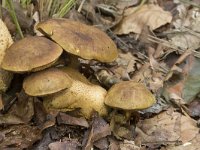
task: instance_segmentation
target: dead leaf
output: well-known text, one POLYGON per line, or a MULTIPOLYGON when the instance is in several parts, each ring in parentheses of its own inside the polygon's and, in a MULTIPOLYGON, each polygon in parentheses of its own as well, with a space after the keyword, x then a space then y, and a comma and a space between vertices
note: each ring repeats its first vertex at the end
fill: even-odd
POLYGON ((60 126, 60 124, 65 124, 79 126, 87 128, 89 127, 89 125, 85 118, 81 117, 82 118, 73 117, 67 114, 63 113, 59 113, 57 117, 57 122, 60 126))
POLYGON ((0 144, 0 149, 14 148, 17 149, 26 149, 31 146, 32 146, 32 144, 41 138, 41 135, 40 130, 36 127, 25 125, 16 125, 14 126, 10 126, 5 129, 1 130, 0 132, 4 135, 4 139, 3 140, 0 144))
POLYGON ((125 140, 121 143, 120 144, 120 150, 140 150, 140 147, 136 146, 134 141, 131 141, 125 140))
POLYGON ((200 73, 199 69, 198 69, 200 65, 200 59, 195 57, 191 55, 188 57, 187 57, 186 61, 181 64, 182 66, 182 73, 179 73, 178 76, 180 76, 180 80, 175 82, 173 82, 170 86, 170 83, 166 83, 165 86, 164 90, 163 95, 167 100, 170 99, 174 99, 181 100, 182 105, 183 104, 187 103, 186 104, 192 101, 200 91, 200 81, 199 77, 200 73))
POLYGON ((174 21, 173 23, 175 27, 175 29, 171 30, 171 32, 175 31, 175 34, 169 34, 168 37, 173 45, 174 45, 183 49, 196 49, 200 47, 200 39, 199 41, 200 36, 199 32, 200 30, 199 28, 200 24, 200 19, 199 10, 195 8, 189 9, 185 6, 182 4, 177 6, 177 10, 179 13, 179 18, 174 21))
POLYGON ((18 98, 17 102, 12 106, 10 112, 9 110, 9 114, 12 114, 17 116, 23 120, 25 122, 29 122, 32 118, 34 114, 33 97, 30 97, 23 92, 25 91, 21 91, 17 96, 18 98))
POLYGON ((199 148, 200 138, 200 134, 199 134, 190 142, 188 142, 184 144, 178 146, 174 146, 170 145, 166 147, 166 150, 198 150, 199 148))
POLYGON ((188 108, 189 110, 189 115, 193 117, 200 117, 200 100, 199 99, 197 99, 193 101, 189 104, 188 108))
POLYGON ((21 118, 13 114, 5 114, 1 116, 0 117, 0 125, 8 125, 19 124, 23 124, 24 122, 21 118))
POLYGON ((80 148, 80 143, 75 139, 70 139, 60 142, 54 142, 50 144, 49 145, 49 149, 52 150, 79 150, 80 148))
POLYGON ((108 139, 104 137, 105 138, 102 138, 99 140, 95 142, 94 141, 94 146, 101 150, 103 150, 108 149, 109 145, 108 139))
POLYGON ((167 23, 170 23, 172 19, 172 14, 171 16, 170 12, 165 11, 160 7, 156 5, 151 4, 149 5, 143 5, 140 9, 139 7, 135 7, 129 8, 125 10, 124 17, 119 25, 118 24, 115 30, 116 35, 117 34, 127 34, 131 32, 140 34, 145 26, 147 26, 151 29, 149 30, 154 30, 167 23))
POLYGON ((138 127, 135 132, 138 132, 138 136, 136 137, 136 141, 140 141, 144 144, 147 145, 151 143, 163 144, 174 143, 174 144, 178 141, 185 143, 190 141, 198 135, 199 131, 198 127, 197 129, 196 121, 192 119, 177 112, 170 112, 170 110, 169 110, 155 116, 155 117, 148 119, 142 120, 138 123, 138 127))
POLYGON ((102 118, 96 115, 95 116, 93 119, 91 128, 87 131, 87 135, 86 133, 83 141, 84 149, 89 150, 92 148, 94 142, 99 140, 109 135, 111 135, 111 131, 108 123, 102 118))

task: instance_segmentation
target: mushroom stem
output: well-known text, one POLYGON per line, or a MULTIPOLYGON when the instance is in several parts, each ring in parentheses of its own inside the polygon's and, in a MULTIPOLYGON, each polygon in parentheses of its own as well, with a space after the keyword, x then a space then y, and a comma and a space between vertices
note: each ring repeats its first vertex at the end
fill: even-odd
POLYGON ((126 121, 129 121, 131 117, 132 113, 132 111, 130 110, 126 110, 125 113, 125 117, 126 121))

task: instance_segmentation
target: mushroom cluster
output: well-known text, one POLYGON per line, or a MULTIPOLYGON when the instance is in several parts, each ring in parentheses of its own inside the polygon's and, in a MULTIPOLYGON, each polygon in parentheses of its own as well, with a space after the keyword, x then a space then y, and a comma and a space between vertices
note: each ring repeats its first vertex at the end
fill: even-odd
MULTIPOLYGON (((93 111, 97 111, 102 116, 106 116, 108 112, 108 106, 124 110, 129 114, 130 110, 134 110, 143 109, 151 106, 155 101, 155 99, 151 93, 147 90, 145 86, 140 83, 136 83, 132 81, 125 81, 115 84, 108 92, 102 87, 92 83, 76 69, 65 65, 57 65, 63 53, 68 53, 68 55, 78 60, 79 57, 83 59, 91 60, 95 60, 106 63, 114 61, 117 58, 118 54, 117 48, 114 42, 102 31, 94 27, 66 19, 50 19, 38 24, 36 28, 46 36, 35 36, 27 37, 12 44, 12 40, 8 39, 7 46, 12 45, 3 49, 2 56, 1 67, 4 72, 21 73, 26 73, 26 76, 23 82, 23 88, 26 94, 43 98, 43 103, 47 111, 55 110, 68 111, 79 109, 80 114, 87 118, 90 118, 93 111)), ((0 86, 1 89, 7 89, 0 86)))
POLYGON ((94 27, 66 19, 50 19, 38 24, 36 28, 46 36, 33 36, 24 38, 12 44, 6 51, 1 63, 1 68, 8 72, 28 74, 23 81, 23 89, 27 95, 41 97, 47 110, 56 109, 65 111, 77 109, 80 109, 80 113, 87 118, 90 118, 93 111, 97 111, 102 116, 107 115, 107 109, 104 103, 104 99, 107 93, 105 89, 98 85, 91 84, 78 70, 66 66, 58 67, 57 63, 63 53, 67 53, 70 55, 76 56, 76 59, 80 58, 89 60, 93 59, 102 62, 112 62, 117 58, 118 52, 115 43, 102 31, 94 27))

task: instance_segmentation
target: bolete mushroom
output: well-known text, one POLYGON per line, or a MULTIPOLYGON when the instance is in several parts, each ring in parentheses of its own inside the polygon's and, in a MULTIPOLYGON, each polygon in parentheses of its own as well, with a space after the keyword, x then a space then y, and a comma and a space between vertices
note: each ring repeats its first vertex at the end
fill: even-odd
MULTIPOLYGON (((0 18, 0 65, 2 62, 2 60, 5 54, 6 49, 13 43, 13 41, 9 32, 6 26, 2 20, 0 18)), ((11 72, 4 70, 1 68, 0 69, 0 90, 1 92, 5 92, 9 86, 12 79, 13 75, 11 72)))
POLYGON ((107 109, 104 103, 104 99, 107 92, 105 89, 100 86, 92 84, 82 75, 77 71, 73 69, 68 67, 65 67, 61 69, 63 71, 70 76, 73 80, 72 85, 70 88, 60 92, 43 98, 44 102, 44 106, 45 106, 47 110, 52 109, 57 109, 63 111, 70 111, 76 109, 80 109, 80 113, 86 118, 90 118, 93 111, 97 111, 101 116, 105 116, 107 113, 107 109))
POLYGON ((109 36, 108 36, 102 31, 92 26, 86 25, 82 23, 62 18, 63 19, 50 19, 39 23, 36 28, 40 31, 44 33, 52 39, 57 43, 66 51, 71 54, 81 57, 81 58, 90 60, 92 59, 97 60, 103 62, 110 62, 114 61, 117 57, 118 56, 118 52, 115 44, 109 36))
POLYGON ((121 82, 116 84, 109 89, 108 93, 105 98, 105 104, 116 109, 120 109, 125 111, 126 113, 126 119, 129 119, 131 112, 133 111, 145 109, 151 106, 156 102, 155 98, 151 92, 141 83, 140 83, 133 81, 123 81, 121 82))
POLYGON ((53 42, 48 39, 47 38, 34 36, 35 37, 27 37, 14 43, 7 49, 1 65, 3 69, 10 71, 21 73, 41 70, 47 68, 53 64, 59 57, 62 53, 62 48, 57 44, 53 42))
POLYGON ((119 83, 117 83, 109 89, 107 94, 105 98, 105 104, 113 108, 114 108, 114 110, 111 117, 110 126, 111 130, 112 130, 115 137, 121 139, 121 137, 127 129, 120 126, 126 124, 127 126, 129 121, 132 113, 133 112, 147 108, 151 106, 155 103, 155 99, 153 95, 142 83, 138 83, 133 81, 123 81, 119 83), (124 110, 125 114, 125 115, 121 116, 123 115, 116 114, 116 109, 124 110), (119 130, 124 129, 121 131, 119 130))
POLYGON ((31 96, 44 96, 58 92, 67 88, 71 87, 72 84, 72 80, 67 74, 60 70, 56 68, 52 68, 44 70, 37 72, 36 72, 25 78, 25 79, 23 83, 23 88, 26 94, 27 94, 31 96))

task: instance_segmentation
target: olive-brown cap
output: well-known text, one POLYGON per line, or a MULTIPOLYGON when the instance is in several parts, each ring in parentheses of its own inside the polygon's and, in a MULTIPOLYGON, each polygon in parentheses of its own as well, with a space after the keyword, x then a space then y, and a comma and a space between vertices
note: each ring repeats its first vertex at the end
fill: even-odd
POLYGON ((117 57, 118 56, 118 52, 115 44, 109 36, 108 36, 102 31, 92 26, 89 26, 82 23, 66 19, 49 19, 49 20, 42 22, 41 22, 37 25, 37 29, 43 32, 44 33, 60 45, 63 49, 72 54, 76 55, 85 59, 93 59, 98 60, 102 62, 110 62, 114 61, 117 57))
POLYGON ((106 96, 105 100, 105 104, 111 107, 127 110, 138 110, 145 109, 153 105, 156 101, 154 96, 142 83, 138 83, 133 81, 123 81, 121 82, 116 84, 110 88, 106 96))
POLYGON ((65 73, 59 69, 55 68, 52 68, 44 70, 34 73, 33 72, 30 76, 26 77, 23 83, 23 87, 25 91, 28 95, 35 96, 43 96, 55 93, 68 88, 71 87, 72 83, 72 79, 65 73))
POLYGON ((21 40, 14 43, 7 49, 1 65, 3 69, 15 72, 37 71, 48 67, 57 60, 62 53, 62 49, 59 45, 44 37, 39 37, 36 36, 32 37, 27 37, 21 40))

